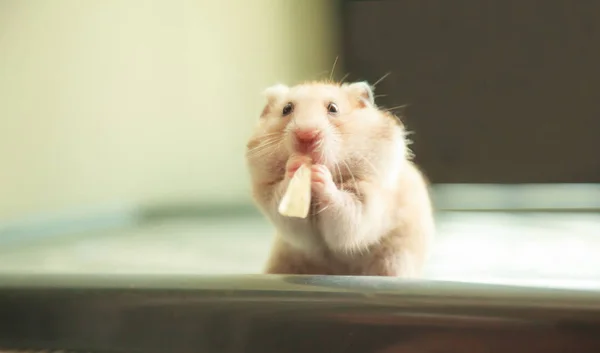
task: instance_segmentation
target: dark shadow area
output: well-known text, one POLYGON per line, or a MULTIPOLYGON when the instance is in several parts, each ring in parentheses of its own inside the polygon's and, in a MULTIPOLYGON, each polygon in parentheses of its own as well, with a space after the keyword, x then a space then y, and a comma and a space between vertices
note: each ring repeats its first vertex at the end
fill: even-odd
POLYGON ((383 94, 377 99, 385 106, 408 104, 404 112, 409 129, 416 132, 412 137, 416 159, 434 183, 600 183, 600 140, 598 136, 600 124, 600 3, 592 1, 454 1, 389 1, 344 1, 344 54, 346 67, 351 79, 366 79, 373 83, 387 73, 392 73, 377 85, 376 94, 383 94))

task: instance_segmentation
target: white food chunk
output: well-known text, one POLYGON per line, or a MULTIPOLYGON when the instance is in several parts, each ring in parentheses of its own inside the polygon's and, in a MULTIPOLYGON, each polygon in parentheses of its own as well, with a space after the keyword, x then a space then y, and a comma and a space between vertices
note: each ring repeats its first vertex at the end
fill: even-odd
POLYGON ((290 181, 286 191, 279 205, 278 211, 281 215, 289 217, 306 218, 310 209, 311 193, 311 168, 307 165, 301 165, 290 181))

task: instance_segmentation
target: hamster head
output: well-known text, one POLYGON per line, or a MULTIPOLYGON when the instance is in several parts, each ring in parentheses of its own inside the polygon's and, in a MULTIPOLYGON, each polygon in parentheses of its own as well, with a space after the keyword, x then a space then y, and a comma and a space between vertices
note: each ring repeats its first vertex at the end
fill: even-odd
POLYGON ((268 183, 283 179, 285 164, 291 155, 299 154, 310 156, 314 164, 323 164, 329 168, 336 182, 342 182, 350 178, 376 180, 393 182, 407 156, 404 127, 397 117, 387 111, 378 109, 375 103, 372 87, 366 82, 345 83, 311 82, 290 87, 280 84, 265 89, 266 103, 253 134, 247 144, 246 157, 252 175, 255 181, 268 183))

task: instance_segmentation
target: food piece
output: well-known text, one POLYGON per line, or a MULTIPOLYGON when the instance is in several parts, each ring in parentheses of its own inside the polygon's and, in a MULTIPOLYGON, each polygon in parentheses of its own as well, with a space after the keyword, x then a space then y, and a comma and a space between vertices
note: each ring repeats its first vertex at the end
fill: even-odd
POLYGON ((303 163, 297 170, 290 181, 286 191, 278 207, 278 211, 281 215, 289 217, 306 218, 310 209, 311 193, 311 170, 309 166, 303 163))

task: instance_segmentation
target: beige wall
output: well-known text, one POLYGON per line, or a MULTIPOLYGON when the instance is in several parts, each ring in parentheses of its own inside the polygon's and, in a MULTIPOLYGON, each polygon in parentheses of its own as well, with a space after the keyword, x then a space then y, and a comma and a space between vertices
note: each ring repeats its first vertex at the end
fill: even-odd
POLYGON ((292 83, 298 80, 315 78, 331 67, 338 50, 334 2, 325 0, 152 1, 96 0, 0 1, 0 220, 44 211, 123 201, 135 202, 185 200, 215 202, 248 200, 248 186, 243 157, 245 141, 263 103, 260 93, 265 86, 280 81, 292 83))

